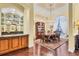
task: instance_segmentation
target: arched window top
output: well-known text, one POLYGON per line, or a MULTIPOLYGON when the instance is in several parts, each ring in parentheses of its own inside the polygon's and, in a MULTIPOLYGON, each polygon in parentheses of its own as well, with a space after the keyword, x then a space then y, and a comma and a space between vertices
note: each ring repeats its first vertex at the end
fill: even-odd
POLYGON ((1 8, 1 12, 4 13, 15 13, 16 11, 16 9, 14 8, 1 8))
POLYGON ((21 11, 14 8, 0 8, 0 12, 3 13, 8 14, 8 13, 12 14, 16 14, 20 16, 23 16, 23 12, 21 12, 21 11))

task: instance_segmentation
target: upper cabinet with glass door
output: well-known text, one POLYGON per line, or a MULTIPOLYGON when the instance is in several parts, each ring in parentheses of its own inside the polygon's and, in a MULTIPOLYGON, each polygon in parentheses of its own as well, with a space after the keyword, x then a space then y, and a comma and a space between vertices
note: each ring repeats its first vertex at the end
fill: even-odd
POLYGON ((16 34, 23 34, 23 13, 22 13, 14 8, 2 8, 0 9, 1 11, 0 10, 1 16, 1 35, 5 35, 16 34))

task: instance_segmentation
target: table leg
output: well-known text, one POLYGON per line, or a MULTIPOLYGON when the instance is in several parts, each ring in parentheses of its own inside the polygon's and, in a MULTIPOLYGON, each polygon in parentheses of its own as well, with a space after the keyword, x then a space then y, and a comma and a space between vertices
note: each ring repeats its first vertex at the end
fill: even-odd
POLYGON ((41 52, 41 47, 42 46, 38 45, 37 55, 40 56, 41 52))
POLYGON ((36 53, 36 44, 34 42, 33 50, 33 54, 35 57, 36 53))
POLYGON ((57 50, 56 48, 53 52, 53 55, 55 56, 59 55, 57 54, 57 50))

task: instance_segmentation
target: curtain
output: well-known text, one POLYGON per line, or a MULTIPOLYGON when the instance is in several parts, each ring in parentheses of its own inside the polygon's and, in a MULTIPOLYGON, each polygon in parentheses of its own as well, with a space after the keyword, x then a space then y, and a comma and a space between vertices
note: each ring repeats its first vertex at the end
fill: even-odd
POLYGON ((56 31, 60 31, 60 37, 62 38, 66 38, 67 36, 68 25, 68 21, 66 17, 67 16, 59 16, 57 17, 56 17, 53 30, 56 31))

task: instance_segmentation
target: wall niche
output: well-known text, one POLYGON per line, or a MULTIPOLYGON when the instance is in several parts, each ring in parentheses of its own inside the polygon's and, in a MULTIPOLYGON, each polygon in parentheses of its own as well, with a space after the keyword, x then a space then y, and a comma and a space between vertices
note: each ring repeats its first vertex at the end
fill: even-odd
POLYGON ((24 23, 23 18, 24 17, 22 12, 21 12, 18 10, 14 8, 0 8, 0 12, 1 16, 0 15, 1 21, 1 35, 5 35, 18 34, 23 34, 23 26, 24 28, 23 23, 24 23))

